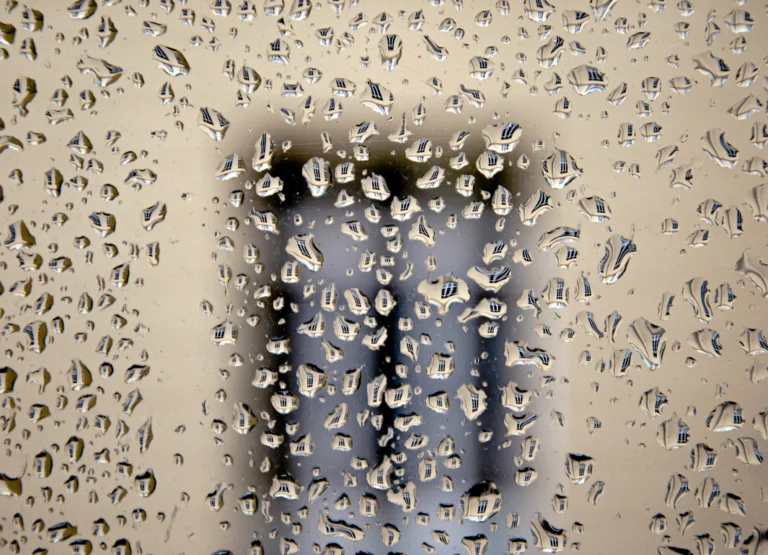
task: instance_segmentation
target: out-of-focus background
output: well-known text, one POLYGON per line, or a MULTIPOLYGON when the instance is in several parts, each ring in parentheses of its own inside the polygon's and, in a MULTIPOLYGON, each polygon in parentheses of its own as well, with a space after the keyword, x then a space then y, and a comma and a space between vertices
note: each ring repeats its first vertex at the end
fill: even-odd
POLYGON ((542 550, 712 552, 713 547, 756 553, 764 549, 765 376, 766 217, 764 7, 747 2, 674 1, 318 2, 107 1, 7 3, 0 12, 0 175, 2 328, 0 506, 2 548, 18 554, 70 548, 75 553, 258 553, 515 552, 542 550), (418 286, 451 274, 467 285, 470 295, 441 315, 418 286), (318 272, 299 264, 298 282, 284 277, 292 239, 310 232, 324 259, 318 272), (302 170, 314 156, 328 161, 332 185, 324 196, 312 197, 302 170), (510 121, 520 126, 517 145, 488 170, 486 153, 500 147, 495 135, 510 121), (480 518, 472 511, 480 483, 493 482, 502 507, 480 518), (467 274, 473 268, 509 268, 509 282, 491 292, 467 274), (309 363, 325 374, 326 385, 311 397, 299 388, 299 367, 309 363), (506 316, 458 321, 463 311, 495 297, 506 316), (362 180, 375 174, 384 179, 392 196, 383 201, 364 196, 362 180), (461 406, 470 385, 485 393, 484 412, 472 420, 461 406), (443 381, 427 375, 432 355, 451 356, 456 370, 443 381), (380 406, 370 406, 367 385, 382 374, 391 393, 380 406), (357 287, 372 303, 366 315, 350 312, 345 291, 357 287), (391 488, 375 489, 366 475, 391 460, 391 488), (392 201, 412 194, 422 211, 398 220, 392 201), (343 341, 333 327, 339 316, 362 326, 354 341, 343 341), (416 185, 436 165, 446 172, 438 188, 416 185), (363 336, 385 328, 388 337, 377 351, 363 345, 363 336), (445 414, 430 409, 425 399, 443 391, 450 400, 445 414), (360 368, 359 390, 342 392, 344 372, 360 368), (434 233, 434 244, 413 238, 421 215, 434 233), (324 322, 322 338, 299 332, 318 313, 324 322), (321 308, 323 292, 333 283, 339 296, 334 311, 321 308), (421 139, 430 139, 431 157, 418 162, 411 153, 421 139), (390 313, 374 302, 384 288, 398 302, 390 313), (345 162, 354 163, 354 179, 341 184, 335 171, 345 162), (512 417, 537 417, 532 426, 510 434, 512 417), (341 229, 356 220, 368 236, 358 242, 341 229), (507 396, 515 385, 526 392, 519 413, 507 396), (253 159, 271 139, 275 151, 256 169, 253 159), (257 228, 258 212, 275 218, 272 231, 257 228), (363 515, 362 497, 377 499, 377 514, 363 515), (337 407, 346 423, 334 429, 325 420, 337 407), (401 346, 406 336, 420 347, 414 361, 401 346), (282 191, 262 188, 266 174, 282 181, 282 191), (314 452, 304 457, 293 451, 310 436, 314 452), (510 194, 511 211, 498 206, 499 186, 510 194), (398 529, 400 542, 385 546, 382 533, 398 529), (505 244, 498 259, 483 254, 496 241, 505 244), (409 414, 422 420, 412 428, 396 429, 409 414), (376 263, 367 273, 359 265, 367 251, 376 263), (455 190, 462 175, 475 180, 472 188, 455 190), (252 384, 261 369, 270 377, 262 388, 252 384), (402 487, 418 500, 403 509, 402 487), (413 398, 398 407, 394 388, 413 398), (437 479, 419 473, 431 460, 437 479), (282 352, 275 339, 289 340, 290 352, 282 352), (544 352, 552 365, 532 364, 544 352), (369 82, 384 94, 377 104, 369 82), (378 133, 357 132, 365 122, 378 133))

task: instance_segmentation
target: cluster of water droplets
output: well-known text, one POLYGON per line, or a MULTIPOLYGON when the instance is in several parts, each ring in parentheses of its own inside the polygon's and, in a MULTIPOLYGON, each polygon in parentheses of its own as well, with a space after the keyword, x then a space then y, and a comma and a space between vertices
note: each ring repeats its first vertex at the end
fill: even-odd
POLYGON ((468 553, 614 549, 630 536, 664 554, 713 553, 717 544, 754 555, 768 549, 761 480, 768 416, 758 393, 768 375, 768 345, 758 317, 768 292, 764 226, 768 219, 768 164, 760 155, 768 140, 764 111, 763 9, 743 2, 586 0, 575 5, 537 0, 500 0, 481 6, 459 0, 385 4, 349 0, 77 1, 66 9, 7 2, 0 16, 0 57, 9 91, 0 115, 0 208, 8 213, 0 272, 5 365, 0 370, 0 422, 6 450, 0 464, 1 548, 43 554, 62 541, 77 555, 107 550, 116 555, 168 550, 263 554, 463 550, 468 553), (169 312, 192 305, 204 324, 179 320, 162 328, 144 319, 147 284, 186 274, 195 293, 148 300, 169 312), (175 479, 188 459, 216 462, 193 482, 175 479), (204 253, 192 221, 214 245, 210 260, 185 260, 174 252, 204 253), (166 351, 216 358, 197 367, 176 364, 166 351), (207 384, 212 373, 220 385, 181 396, 173 381, 207 384), (176 419, 190 403, 200 407, 197 423, 176 419), (151 370, 153 348, 166 364, 151 370))

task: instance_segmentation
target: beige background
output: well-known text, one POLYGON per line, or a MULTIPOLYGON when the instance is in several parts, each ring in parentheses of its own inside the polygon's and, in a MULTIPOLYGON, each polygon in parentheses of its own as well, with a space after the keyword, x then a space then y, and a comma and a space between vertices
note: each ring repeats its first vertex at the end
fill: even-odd
MULTIPOLYGON (((418 33, 399 16, 418 7, 408 2, 362 2, 336 16, 328 5, 314 6, 310 19, 294 22, 289 66, 266 62, 266 44, 277 37, 276 18, 264 16, 262 5, 253 23, 213 16, 206 2, 187 2, 198 16, 194 28, 179 24, 180 3, 167 16, 155 1, 100 6, 88 21, 72 20, 64 6, 53 1, 29 4, 46 16, 43 32, 27 33, 21 26, 21 6, 0 13, 0 20, 16 26, 16 40, 3 61, 0 116, 6 125, 2 133, 24 140, 29 131, 45 133, 48 142, 0 154, 3 225, 23 219, 34 236, 45 266, 38 272, 22 272, 13 252, 3 249, 4 325, 65 318, 66 330, 39 355, 26 349, 21 333, 5 327, 5 363, 19 374, 14 391, 16 427, 7 437, 0 473, 24 477, 22 497, 0 499, 5 541, 27 539, 21 550, 56 549, 32 530, 35 518, 47 526, 69 520, 82 538, 91 538, 91 523, 100 516, 112 527, 105 544, 127 537, 136 552, 211 553, 219 548, 242 554, 254 535, 277 553, 277 541, 265 537, 277 528, 277 537, 291 537, 309 554, 312 545, 338 541, 315 531, 320 502, 311 506, 303 535, 295 536, 280 522, 280 511, 292 511, 292 520, 307 499, 271 505, 274 521, 242 515, 235 502, 250 484, 265 496, 271 481, 257 467, 265 455, 308 486, 312 467, 339 487, 325 495, 329 505, 342 493, 338 453, 330 453, 326 438, 313 434, 319 453, 301 463, 279 459, 257 439, 266 426, 263 417, 248 437, 227 430, 218 447, 210 424, 215 417, 230 423, 235 400, 269 412, 268 393, 249 386, 255 368, 280 364, 265 351, 266 339, 293 333, 295 366, 302 361, 324 363, 318 341, 294 334, 295 323, 308 320, 318 308, 275 315, 230 285, 227 296, 214 275, 218 263, 229 264, 235 274, 247 270, 240 253, 247 242, 259 245, 264 266, 262 275, 248 270, 252 283, 271 283, 270 274, 280 274, 284 241, 295 232, 291 215, 301 213, 306 221, 316 219, 317 243, 327 256, 324 271, 312 278, 342 280, 360 253, 337 230, 348 217, 330 205, 332 198, 311 201, 298 172, 303 160, 321 155, 320 132, 327 131, 338 148, 352 149, 346 140, 349 126, 367 119, 376 122, 381 134, 369 142, 372 162, 357 165, 375 171, 382 168, 403 180, 391 188, 411 192, 429 165, 405 161, 402 146, 385 140, 405 110, 414 138, 430 137, 447 151, 447 139, 461 127, 473 131, 466 150, 472 162, 482 149, 481 130, 497 116, 521 123, 525 133, 510 162, 524 152, 531 160, 528 171, 510 167, 493 180, 520 195, 502 233, 494 232, 490 204, 479 223, 461 220, 457 230, 440 237, 436 249, 439 272, 463 274, 478 263, 481 245, 498 237, 531 249, 535 263, 525 268, 512 264, 513 280, 504 290, 510 314, 495 342, 478 341, 475 324, 463 332, 452 309, 442 330, 415 321, 416 333, 432 333, 435 350, 449 337, 457 343, 457 375, 445 386, 452 394, 468 380, 472 360, 486 350, 491 356, 480 368, 483 381, 502 385, 511 379, 537 388, 540 373, 503 367, 503 340, 526 339, 558 358, 551 373, 558 379, 534 402, 539 419, 532 431, 545 445, 532 465, 540 478, 526 491, 513 484, 515 446, 496 452, 504 428, 494 387, 493 410, 482 423, 497 432, 486 452, 481 452, 456 402, 443 423, 466 451, 453 494, 440 493, 435 482, 419 485, 419 511, 433 513, 431 527, 403 524, 401 512, 381 496, 382 515, 377 519, 349 519, 370 526, 364 546, 343 543, 348 552, 383 553, 378 526, 385 521, 396 523, 405 539, 393 549, 414 554, 435 528, 452 535, 451 553, 461 551, 460 538, 484 532, 494 553, 506 549, 506 538, 520 536, 532 541, 528 524, 535 511, 565 530, 583 551, 649 553, 664 542, 647 529, 652 515, 663 511, 669 522, 670 544, 694 550, 693 537, 708 532, 722 549, 719 523, 735 521, 746 532, 763 521, 765 469, 745 466, 724 443, 746 435, 766 447, 750 421, 764 408, 762 384, 749 383, 746 370, 766 357, 746 357, 737 343, 743 329, 764 327, 764 300, 733 266, 746 246, 765 257, 765 223, 757 222, 744 204, 762 178, 741 173, 741 162, 761 154, 748 141, 752 123, 764 114, 737 122, 726 110, 750 92, 764 101, 763 75, 749 90, 733 83, 737 67, 750 60, 763 70, 765 16, 757 4, 743 6, 756 20, 744 54, 733 54, 728 45, 737 36, 728 30, 723 18, 738 5, 724 2, 695 2, 695 14, 683 18, 672 4, 655 13, 643 3, 620 0, 603 23, 590 18, 585 30, 573 36, 562 28, 562 10, 589 8, 586 2, 559 2, 548 23, 567 42, 579 40, 588 54, 576 58, 566 49, 555 69, 541 70, 536 62, 538 24, 524 18, 521 2, 502 18, 491 3, 467 2, 459 12, 451 4, 424 7, 425 32, 451 52, 446 62, 429 59, 418 33), (634 359, 628 379, 597 373, 579 354, 589 349, 595 362, 614 347, 579 332, 572 343, 560 343, 558 335, 582 309, 594 312, 600 322, 615 309, 624 316, 616 348, 626 346, 627 324, 642 316, 659 324, 658 304, 664 291, 676 294, 672 317, 665 323, 669 344, 662 368, 653 373, 634 359), (715 309, 710 325, 722 334, 723 357, 710 359, 687 346, 688 335, 702 327, 681 295, 684 282, 700 275, 712 288, 730 282, 738 299, 731 313, 715 309), (267 130, 277 144, 290 139, 292 150, 278 156, 290 203, 249 195, 237 210, 225 203, 230 191, 257 175, 249 168, 255 140, 267 130), (313 30, 332 25, 338 37, 360 10, 370 19, 385 9, 405 42, 404 56, 394 72, 384 72, 377 57, 379 36, 369 26, 353 33, 356 44, 339 52, 318 46, 313 30), (488 524, 441 523, 434 518, 435 503, 458 496, 480 479, 494 480, 503 487, 504 509, 494 520, 500 531, 490 535, 488 524), (532 288, 538 295, 549 277, 562 276, 572 289, 580 272, 587 272, 598 297, 588 308, 573 302, 567 310, 545 309, 538 322, 515 305, 521 289, 532 288), (717 468, 711 472, 724 491, 744 499, 747 517, 697 507, 692 492, 704 476, 689 470, 689 446, 705 442, 720 454, 717 468), (76 302, 86 290, 96 300, 97 277, 130 258, 129 245, 160 241, 160 266, 151 268, 143 255, 131 262, 131 286, 110 292, 118 299, 109 311, 77 314, 76 302), (395 96, 391 122, 361 106, 357 98, 341 99, 345 112, 337 122, 325 122, 320 111, 330 96, 329 79, 344 76, 362 88, 367 78, 390 87, 395 96), (618 108, 606 102, 606 92, 581 98, 567 84, 567 73, 581 63, 593 63, 596 46, 606 47, 608 91, 626 80, 630 93, 618 108), (688 236, 709 225, 698 219, 696 206, 708 198, 739 207, 744 215, 744 235, 733 239, 716 227, 706 248, 688 248, 688 236), (288 106, 299 121, 303 99, 281 98, 281 82, 299 80, 308 64, 323 71, 323 80, 304 91, 317 99, 317 113, 308 127, 287 127, 277 110, 288 106), (639 250, 617 284, 601 285, 595 268, 612 233, 632 234, 639 250), (570 269, 557 269, 553 254, 535 248, 539 235, 560 225, 582 226, 578 264, 570 269), (540 162, 556 146, 571 153, 585 173, 565 191, 551 191, 542 178, 540 162), (224 61, 245 62, 273 84, 259 89, 247 109, 234 108, 237 85, 221 74, 224 61), (741 153, 733 171, 712 165, 702 150, 700 138, 710 127, 721 127, 741 153), (75 62, 86 53, 125 68, 117 83, 103 90, 79 73, 75 62), (711 433, 704 420, 718 402, 737 401, 744 409, 745 426, 736 433, 711 433), (74 171, 66 144, 81 129, 94 142, 93 156, 105 165, 102 175, 74 171), (659 423, 676 413, 692 428, 690 445, 668 453, 655 441, 659 423), (183 50, 192 70, 187 77, 170 78, 155 66, 151 49, 158 43, 183 50), (731 65, 731 77, 721 89, 692 67, 691 56, 710 50, 731 65), (664 128, 658 144, 640 139, 622 149, 615 141, 619 123, 656 121, 664 128), (515 213, 527 196, 543 188, 559 206, 525 229, 515 213), (132 338, 135 346, 109 357, 116 374, 107 380, 98 376, 97 343, 103 335, 132 338), (566 452, 587 453, 596 459, 593 479, 585 486, 570 485, 562 467, 566 452), (224 141, 214 142, 197 128, 198 107, 211 105, 232 121, 224 141), (116 476, 116 462, 131 461, 135 475, 151 467, 157 477, 157 492, 147 500, 137 497, 132 481, 116 476), (67 105, 76 117, 58 126, 47 125, 49 98, 68 75, 73 81, 67 105), (267 236, 245 224, 248 208, 269 206, 281 213, 281 236, 267 236), (461 84, 482 90, 488 100, 481 110, 466 104, 461 115, 446 114, 443 103, 461 84), (79 173, 90 179, 83 193, 65 186, 59 199, 44 194, 42 177, 55 166, 68 180, 79 173), (21 76, 35 78, 38 91, 27 116, 19 117, 11 105, 13 80, 21 76), (211 328, 226 317, 226 303, 233 303, 229 318, 243 328, 237 346, 217 348, 209 338, 211 328), (645 48, 634 52, 612 22, 623 16, 636 28, 640 12, 652 37, 645 48), (490 46, 498 47, 496 74, 480 83, 467 74, 468 60, 490 46), (578 212, 578 198, 597 195, 611 203, 610 224, 591 224, 578 212), (642 392, 657 386, 670 398, 663 417, 652 421, 637 406, 642 392), (637 117, 641 79, 662 78, 662 92, 647 119, 637 117), (216 165, 234 151, 245 158, 249 171, 238 181, 217 182, 216 165), (673 472, 687 475, 691 490, 675 511, 663 503, 667 480, 673 472), (82 360, 95 375, 89 391, 69 392, 66 373, 73 358, 82 360), (117 216, 117 233, 102 241, 89 229, 88 214, 102 209, 117 216), (167 203, 169 215, 151 233, 140 228, 140 210, 159 201, 167 203), (693 162, 697 167, 694 189, 670 189, 670 168, 693 162), (123 384, 121 375, 146 350, 151 372, 138 386, 123 384), (122 183, 131 168, 151 168, 159 176, 156 184, 135 191, 122 183), (82 462, 65 467, 64 451, 54 452, 76 434, 87 442, 82 462), (105 414, 113 421, 105 438, 91 429, 76 431, 78 417, 105 414), (54 472, 45 481, 32 475, 32 460, 44 448, 54 457, 54 472), (220 513, 210 512, 204 499, 218 484, 234 484, 220 513), (129 418, 112 397, 139 387, 144 400, 129 418), (111 17, 119 33, 105 49, 95 39, 100 16, 111 17), (146 454, 138 454, 134 433, 152 417, 154 441, 146 454), (81 416, 73 407, 79 394, 104 388, 93 411, 81 416), (681 150, 671 167, 656 171, 657 149, 674 144, 681 150), (682 74, 697 82, 688 96, 673 94, 668 79, 682 74), (549 501, 562 483, 571 508, 563 515, 554 515, 549 501), (226 382, 217 371, 238 351, 247 360, 226 382), (466 30, 463 42, 435 29, 445 16, 466 30), (40 394, 25 375, 44 366, 52 382, 40 394), (45 291, 55 298, 53 309, 41 317, 28 308, 45 291), (25 413, 34 402, 51 406, 52 417, 30 423, 25 413), (710 9, 722 31, 709 47, 702 38, 710 9), (692 509, 697 522, 681 537, 674 523, 677 514, 692 509), (45 270, 54 256, 71 256, 73 268, 61 275, 45 270), (642 179, 613 172, 618 159, 642 165, 642 179), (144 19, 168 24, 167 33, 158 38, 141 34, 144 19), (505 99, 500 90, 518 66, 528 74, 528 86, 513 83, 505 99), (91 88, 98 101, 91 112, 79 111, 78 92, 91 88), (33 63, 18 54, 23 38, 34 38, 39 58, 33 63), (16 280, 33 278, 32 292, 25 299, 7 291, 16 280), (105 182, 117 185, 121 196, 106 206, 97 193, 105 182), (552 113, 556 100, 565 94, 574 112, 567 121, 552 113), (94 263, 72 247, 74 236, 90 237, 94 263), (607 485, 597 506, 586 503, 587 490, 594 480, 607 485), (217 232, 235 240, 235 252, 215 255, 217 232), (164 81, 171 81, 177 99, 163 106, 156 96, 164 81), (426 124, 416 128, 409 112, 425 96, 426 124), (565 81, 557 97, 542 88, 555 70, 565 81), (663 218, 675 217, 682 231, 672 238, 661 234, 663 218), (234 313, 242 306, 263 322, 252 330, 234 313), (436 98, 423 83, 429 75, 443 79, 444 93, 436 98), (107 129, 119 130, 122 136, 114 153, 103 146, 107 129), (106 495, 120 484, 129 491, 123 503, 111 505, 106 495), (482 8, 493 11, 493 24, 479 28, 473 19, 482 8), (130 150, 147 155, 129 166, 120 166, 120 153, 130 150), (213 49, 189 44, 195 34, 207 41, 215 35, 222 45, 213 49), (554 336, 544 341, 531 332, 536 323, 551 325, 554 336), (674 23, 688 21, 692 29, 686 42, 674 34, 674 23), (518 531, 503 528, 509 510, 521 513, 518 531), (112 313, 120 312, 129 322, 121 331, 109 328, 112 313), (99 243, 114 242, 120 255, 106 261, 99 243), (124 418, 131 432, 119 441, 113 435, 118 419, 124 418), (80 492, 67 494, 62 482, 77 473, 80 492), (93 463, 93 454, 104 448, 112 452, 107 466, 93 463), (565 414, 566 428, 557 428, 548 416, 553 409, 565 414), (130 510, 143 507, 148 521, 131 525, 130 510), (87 342, 75 345, 74 335, 93 321, 87 342), (203 298, 214 304, 214 315, 205 318, 198 307, 203 298), (64 211, 70 220, 61 228, 51 225, 53 214, 64 211), (596 416, 604 427, 589 435, 585 420, 596 416), (214 35, 200 26, 203 16, 217 22, 214 35), (140 72, 146 84, 141 89, 130 83, 133 72, 140 72), (55 411, 59 386, 70 404, 55 411), (17 167, 25 184, 17 185, 6 176, 17 167), (10 523, 15 513, 23 514, 25 531, 10 523), (228 217, 239 219, 239 230, 226 232, 228 217), (51 487, 54 499, 45 504, 40 488, 51 487), (573 521, 583 522, 585 535, 571 531, 573 521), (665 63, 675 53, 681 57, 680 68, 665 63), (174 467, 173 454, 184 454, 184 466, 174 467), (227 401, 215 402, 215 392, 224 388, 227 401), (528 40, 518 40, 518 26, 528 30, 528 40), (151 136, 157 130, 169 133, 164 141, 151 136), (514 57, 520 52, 528 61, 520 67, 514 57), (128 525, 118 526, 118 514, 128 516, 128 525), (661 102, 669 101, 670 112, 662 115, 661 102), (148 329, 143 335, 132 330, 141 323, 148 329)), ((410 308, 428 250, 403 238, 416 276, 404 284, 393 284, 410 308)), ((294 419, 311 429, 315 413, 325 416, 339 400, 301 400, 305 407, 294 419)), ((453 204, 439 216, 427 211, 431 225, 442 228, 448 214, 466 203, 444 183, 440 193, 453 204)), ((346 428, 373 465, 372 429, 346 428)), ((339 370, 383 362, 351 347, 339 370)), ((360 248, 385 252, 375 225, 365 222, 371 241, 360 248)), ((435 418, 422 431, 437 439, 444 432, 435 418)), ((350 278, 375 293, 373 275, 350 278)), ((363 487, 365 474, 357 472, 362 489, 347 492, 355 508, 363 487)), ((302 286, 276 287, 289 300, 302 286)), ((408 461, 405 478, 415 480, 415 460, 408 461)), ((355 218, 368 203, 359 195, 355 218)), ((365 397, 349 401, 354 414, 365 397)), ((478 175, 478 188, 494 189, 478 175)))

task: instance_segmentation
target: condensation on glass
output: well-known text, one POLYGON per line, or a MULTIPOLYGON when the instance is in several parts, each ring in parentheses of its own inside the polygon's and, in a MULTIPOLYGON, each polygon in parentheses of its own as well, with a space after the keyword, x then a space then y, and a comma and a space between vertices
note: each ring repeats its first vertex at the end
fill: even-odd
POLYGON ((768 437, 766 303, 768 292, 768 221, 765 6, 744 0, 445 0, 376 2, 372 0, 78 0, 73 3, 5 1, 0 13, 0 312, 4 360, 0 368, 0 548, 11 553, 210 554, 508 553, 576 551, 711 555, 718 548, 752 555, 768 552, 767 485, 763 461, 768 437))

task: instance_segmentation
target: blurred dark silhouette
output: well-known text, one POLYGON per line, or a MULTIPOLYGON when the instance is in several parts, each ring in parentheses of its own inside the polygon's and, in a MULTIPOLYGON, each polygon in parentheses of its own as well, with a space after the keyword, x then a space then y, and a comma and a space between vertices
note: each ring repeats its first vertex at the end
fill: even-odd
MULTIPOLYGON (((430 530, 446 530, 458 550, 461 537, 486 534, 492 552, 506 547, 507 534, 489 534, 489 521, 504 527, 505 509, 486 523, 460 522, 460 497, 469 487, 484 480, 494 480, 504 496, 516 495, 515 507, 523 507, 520 490, 514 483, 514 459, 525 436, 514 436, 508 449, 499 449, 505 433, 504 411, 499 400, 501 388, 514 378, 504 364, 504 341, 514 333, 516 302, 524 288, 514 273, 512 279, 497 295, 483 290, 465 274, 473 265, 484 266, 481 254, 486 243, 502 239, 510 245, 507 257, 489 266, 511 266, 513 226, 519 223, 514 212, 507 217, 506 228, 500 232, 488 199, 482 218, 468 221, 460 213, 469 201, 480 199, 481 190, 492 194, 498 184, 516 194, 516 166, 509 165, 490 180, 475 170, 473 163, 482 152, 480 145, 464 150, 472 164, 459 171, 449 169, 446 158, 457 154, 447 149, 441 160, 419 163, 408 161, 403 153, 405 146, 383 141, 370 145, 370 161, 356 164, 356 181, 342 185, 336 184, 321 198, 311 198, 301 171, 304 163, 319 151, 303 154, 297 148, 275 162, 270 172, 285 182, 285 200, 256 199, 261 209, 271 209, 279 218, 281 235, 270 238, 275 247, 262 254, 266 274, 279 274, 284 263, 293 258, 285 253, 285 241, 292 235, 310 231, 326 262, 316 275, 301 266, 301 280, 294 285, 272 280, 273 298, 284 297, 284 308, 262 325, 262 332, 290 338, 291 352, 286 356, 271 356, 258 344, 253 351, 266 354, 260 365, 276 370, 280 364, 290 364, 291 371, 278 376, 299 399, 299 408, 286 417, 277 418, 273 431, 285 434, 285 442, 275 451, 254 443, 257 462, 267 455, 274 466, 268 475, 289 475, 306 489, 317 477, 328 480, 332 487, 309 507, 309 520, 298 520, 294 510, 304 504, 304 491, 300 503, 271 500, 271 516, 291 511, 291 522, 301 521, 304 531, 296 540, 307 554, 311 544, 339 543, 349 552, 385 553, 378 527, 389 522, 399 529, 403 538, 392 548, 402 553, 416 553, 424 542, 431 543, 430 530), (335 283, 339 295, 336 312, 361 323, 363 318, 342 310, 344 290, 356 286, 373 302, 379 288, 388 288, 398 303, 386 317, 371 309, 377 328, 363 326, 355 342, 338 341, 333 332, 334 313, 322 311, 318 300, 323 287, 335 283), (434 305, 429 319, 419 321, 414 315, 414 301, 427 302, 416 290, 420 281, 451 273, 465 280, 470 287, 471 299, 439 316, 434 305), (407 514, 386 499, 386 492, 370 488, 365 474, 388 456, 404 452, 408 456, 404 464, 396 465, 395 486, 414 481, 419 501, 415 511, 407 514), (420 483, 416 466, 425 453, 433 452, 444 437, 453 436, 462 466, 449 470, 435 454, 439 473, 451 476, 454 491, 441 491, 439 479, 420 483), (392 218, 388 207, 394 197, 415 197, 438 237, 434 247, 408 239, 408 232, 418 215, 403 223, 392 218), (456 318, 465 309, 490 296, 507 303, 507 314, 495 338, 485 340, 477 332, 482 317, 462 325, 456 318), (418 392, 406 407, 391 409, 385 402, 378 408, 368 408, 365 387, 376 375, 385 374, 388 388, 407 383, 418 392), (301 363, 311 363, 327 372, 328 383, 336 386, 335 396, 323 392, 311 400, 299 395, 294 372, 301 363), (323 509, 335 520, 344 520, 361 527, 370 526, 363 541, 355 544, 319 533, 317 526, 323 509), (456 390, 465 383, 482 388, 488 396, 488 408, 477 421, 467 422, 456 398, 456 390), (327 325, 323 338, 345 351, 342 362, 327 363, 320 341, 295 332, 299 326, 313 318, 320 311, 327 325), (374 271, 363 273, 356 267, 365 249, 381 255, 391 254, 397 263, 386 269, 394 275, 387 287, 378 283, 374 271), (429 379, 424 369, 432 353, 447 353, 446 341, 454 342, 455 373, 446 380, 429 379), (359 182, 365 171, 383 176, 393 196, 385 202, 372 201, 361 195, 359 182), (414 184, 436 162, 446 169, 446 181, 438 189, 420 190, 414 184), (350 407, 350 421, 340 430, 327 431, 323 426, 324 418, 342 401, 350 407), (379 227, 388 224, 398 225, 404 245, 401 253, 389 253, 379 227), (352 396, 341 395, 341 379, 346 370, 362 368, 360 389, 352 396), (450 395, 451 410, 438 415, 424 405, 425 397, 442 390, 450 395), (370 239, 358 243, 340 232, 341 223, 352 220, 362 221, 370 239), (361 344, 362 336, 383 326, 389 334, 383 348, 373 352, 361 344), (406 334, 417 340, 424 337, 416 364, 400 354, 400 340, 406 334), (315 452, 309 457, 290 456, 289 443, 310 433, 315 452), (357 511, 362 494, 376 495, 380 508, 375 518, 362 518, 357 511), (475 192, 467 199, 452 188, 461 173, 472 173, 476 178, 475 192), (424 418, 422 424, 404 433, 393 429, 396 416, 414 413, 424 418), (402 443, 413 432, 429 437, 427 449, 407 452, 402 443), (352 437, 352 452, 333 451, 330 441, 337 431, 352 437), (438 504, 455 505, 456 518, 449 522, 438 521, 435 512, 438 504), (370 419, 360 428, 356 416, 366 410, 382 416, 380 430, 373 427, 370 419), (355 205, 340 209, 333 205, 342 188, 356 198, 355 205), (374 202, 383 214, 378 224, 366 220, 362 211, 374 202), (428 200, 442 195, 447 207, 439 214, 428 208, 428 200), (411 317, 414 329, 403 333, 397 325, 401 317, 411 317), (426 527, 415 524, 416 513, 429 513, 432 522, 426 527), (332 508, 341 495, 348 495, 350 506, 342 511, 332 508), (351 468, 352 457, 365 459, 369 467, 362 471, 351 468), (434 254, 438 268, 428 276, 425 258, 434 254), (408 262, 413 264, 413 275, 405 281, 398 279, 408 262), (493 431, 493 441, 478 443, 480 430, 493 431), (446 227, 449 213, 459 216, 456 230, 446 227), (288 423, 298 423, 299 431, 291 437, 285 432, 288 423), (399 362, 409 367, 405 379, 395 372, 399 362), (345 474, 357 477, 357 487, 345 486, 345 474), (393 438, 380 446, 379 439, 392 429, 393 438), (312 282, 315 294, 304 297, 304 287, 312 282), (294 223, 296 213, 302 216, 301 226, 294 223)), ((277 538, 260 538, 266 553, 277 552, 279 537, 292 537, 290 526, 278 522, 277 538)), ((269 402, 273 388, 258 391, 256 408, 275 414, 269 402)), ((527 390, 537 387, 523 372, 515 371, 514 381, 527 390)), ((249 484, 266 478, 246 478, 249 484)))

